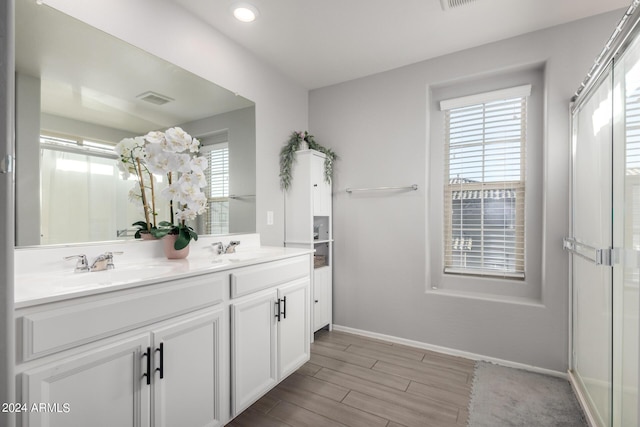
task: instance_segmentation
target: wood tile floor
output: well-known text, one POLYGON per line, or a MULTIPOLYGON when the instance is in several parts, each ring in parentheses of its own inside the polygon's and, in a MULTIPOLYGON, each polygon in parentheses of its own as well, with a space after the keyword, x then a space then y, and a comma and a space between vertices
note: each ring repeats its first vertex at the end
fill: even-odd
POLYGON ((319 331, 312 346, 310 361, 231 422, 228 426, 239 427, 305 426, 312 427, 338 426, 361 427, 441 427, 458 427, 466 425, 468 416, 467 408, 470 396, 475 361, 340 332, 319 331))

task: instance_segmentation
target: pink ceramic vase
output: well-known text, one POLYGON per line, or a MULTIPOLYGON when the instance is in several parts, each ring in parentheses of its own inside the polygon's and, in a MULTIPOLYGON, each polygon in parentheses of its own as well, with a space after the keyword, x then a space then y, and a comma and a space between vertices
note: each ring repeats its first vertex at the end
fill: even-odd
POLYGON ((180 250, 176 250, 174 246, 176 240, 178 236, 176 235, 166 235, 163 239, 163 245, 165 256, 169 259, 183 259, 187 257, 189 253, 189 244, 184 248, 180 250))
POLYGON ((141 239, 144 240, 156 240, 156 237, 151 234, 150 232, 146 231, 142 231, 140 234, 141 239))

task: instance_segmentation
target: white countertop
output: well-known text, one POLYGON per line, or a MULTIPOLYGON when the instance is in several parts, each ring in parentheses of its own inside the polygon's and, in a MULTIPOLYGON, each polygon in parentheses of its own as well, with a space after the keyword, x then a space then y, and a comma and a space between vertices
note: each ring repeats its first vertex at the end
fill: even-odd
MULTIPOLYGON (((73 273, 73 263, 64 263, 58 247, 54 255, 37 248, 40 259, 53 255, 55 262, 65 268, 48 269, 36 268, 16 268, 15 283, 15 309, 57 301, 119 290, 205 274, 298 256, 304 254, 311 254, 313 250, 249 245, 244 247, 239 246, 234 254, 215 255, 207 246, 212 242, 205 242, 194 247, 188 258, 181 260, 170 260, 159 256, 141 257, 139 252, 129 258, 125 255, 114 257, 115 269, 96 272, 73 273)), ((71 254, 76 253, 82 248, 76 247, 66 248, 71 254)), ((34 255, 24 253, 23 258, 34 255)))

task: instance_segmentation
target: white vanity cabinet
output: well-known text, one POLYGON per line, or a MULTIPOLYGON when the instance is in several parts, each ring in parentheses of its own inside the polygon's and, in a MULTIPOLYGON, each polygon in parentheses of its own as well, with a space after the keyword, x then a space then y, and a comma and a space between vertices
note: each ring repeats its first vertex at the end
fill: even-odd
MULTIPOLYGON (((75 426, 134 427, 221 427, 310 358, 310 290, 312 263, 311 252, 274 247, 245 262, 240 255, 214 272, 199 273, 113 289, 83 293, 74 297, 43 299, 21 304, 16 311, 16 367, 19 408, 18 425, 25 427, 71 427, 75 426)), ((221 264, 206 260, 206 266, 221 264)))
POLYGON ((70 354, 61 361, 52 361, 30 369, 22 373, 22 400, 23 410, 18 414, 22 421, 19 425, 32 427, 37 426, 63 427, 74 426, 112 426, 133 427, 150 425, 150 387, 142 385, 144 381, 142 377, 145 363, 142 358, 150 344, 150 336, 146 334, 136 336, 86 351, 78 351, 70 354))
POLYGON ((228 274, 202 276, 153 286, 147 289, 98 297, 78 298, 70 307, 63 302, 17 311, 23 346, 22 364, 18 365, 22 399, 28 411, 21 415, 22 426, 159 426, 211 427, 224 425, 229 416, 229 396, 228 357, 224 350, 228 341, 228 307, 221 302, 228 299, 228 274), (135 301, 140 297, 151 300, 158 307, 142 314, 129 311, 127 301, 135 301), (40 340, 41 333, 47 330, 50 323, 57 325, 61 323, 68 324, 67 331, 58 331, 53 338, 40 340), (69 348, 40 358, 35 350, 49 348, 69 348), (110 331, 107 322, 103 322, 102 315, 113 315, 110 331), (55 406, 34 411, 41 403, 55 406), (175 315, 190 306, 193 311, 187 314, 175 315), (85 321, 74 324, 67 316, 85 321), (185 294, 182 300, 176 299, 176 293, 185 294), (123 327, 122 318, 129 327, 123 327))
POLYGON ((232 416, 236 416, 282 380, 310 359, 310 258, 306 256, 276 263, 260 265, 241 270, 231 275, 231 387, 232 416), (272 275, 275 268, 279 272, 277 276, 272 275))
POLYGON ((229 410, 223 410, 223 405, 228 406, 228 379, 222 380, 223 375, 227 379, 228 363, 223 351, 226 347, 222 338, 227 338, 225 316, 226 310, 221 308, 211 309, 200 315, 173 322, 152 332, 154 346, 152 382, 153 392, 153 425, 157 427, 188 426, 202 426, 210 427, 223 426, 229 410))

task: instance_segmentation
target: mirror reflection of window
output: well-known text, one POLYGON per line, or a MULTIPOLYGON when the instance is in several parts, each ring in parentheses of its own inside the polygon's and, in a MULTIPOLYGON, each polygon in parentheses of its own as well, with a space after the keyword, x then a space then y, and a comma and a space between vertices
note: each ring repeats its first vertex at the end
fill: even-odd
POLYGON ((208 186, 207 184, 206 192, 208 199, 208 211, 205 217, 204 229, 205 234, 225 234, 229 233, 229 153, 228 142, 209 144, 205 141, 201 141, 202 144, 201 153, 208 158, 208 168, 206 172, 208 186))

